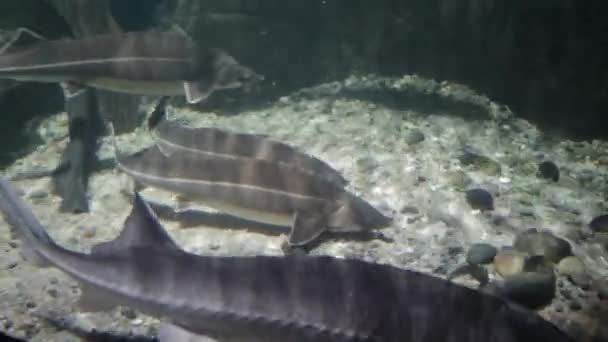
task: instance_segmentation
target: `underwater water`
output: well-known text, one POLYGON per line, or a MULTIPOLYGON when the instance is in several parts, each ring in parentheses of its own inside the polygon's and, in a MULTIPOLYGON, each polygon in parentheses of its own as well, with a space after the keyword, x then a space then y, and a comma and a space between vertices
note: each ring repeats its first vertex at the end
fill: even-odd
MULTIPOLYGON (((316 13, 325 25, 305 34, 304 18, 287 32, 284 18, 264 25, 278 14, 263 4, 202 5, 186 1, 155 1, 156 11, 145 8, 150 27, 145 32, 168 30, 168 22, 178 22, 187 34, 121 36, 119 32, 87 27, 86 20, 71 21, 72 30, 86 32, 66 40, 66 45, 22 55, 0 54, 0 78, 18 79, 19 85, 0 102, 6 112, 21 113, 18 99, 32 82, 63 83, 64 97, 57 100, 57 91, 37 88, 44 109, 26 105, 31 121, 6 114, 0 176, 8 182, 0 184, 0 332, 29 341, 179 341, 187 337, 163 325, 167 320, 188 331, 209 329, 219 337, 231 329, 256 341, 398 341, 402 335, 379 323, 379 338, 364 325, 351 326, 331 317, 352 315, 355 323, 362 307, 371 323, 390 321, 387 314, 399 300, 377 291, 414 291, 391 278, 364 278, 352 264, 335 269, 336 279, 361 283, 336 289, 296 262, 298 258, 329 256, 331 260, 361 260, 375 267, 388 266, 422 273, 475 291, 452 308, 440 291, 422 295, 420 312, 448 312, 436 321, 421 314, 428 327, 410 327, 413 341, 440 341, 428 326, 455 324, 454 333, 469 341, 526 341, 526 335, 545 342, 563 335, 562 340, 593 341, 606 339, 608 284, 608 143, 605 139, 573 139, 580 134, 546 122, 548 106, 523 106, 510 100, 515 91, 501 93, 486 84, 414 70, 398 73, 396 65, 369 66, 383 59, 356 44, 370 40, 369 50, 390 43, 387 34, 379 38, 372 32, 392 8, 410 14, 389 18, 396 28, 417 32, 416 17, 429 15, 422 4, 407 8, 389 1, 369 8, 357 1, 343 13, 368 35, 354 38, 327 23, 344 2, 327 0, 313 5, 290 4, 304 16, 316 13), (198 293, 194 284, 179 292, 179 271, 190 281, 203 271, 186 263, 157 257, 174 252, 171 238, 179 248, 196 257, 257 257, 296 258, 295 267, 260 271, 245 295, 237 291, 250 273, 243 267, 201 278, 219 285, 198 293), (289 321, 320 312, 307 329, 326 329, 336 334, 301 335, 273 326, 243 326, 237 318, 212 329, 187 320, 196 310, 179 311, 210 296, 210 308, 246 317, 261 306, 289 321), (525 311, 537 315, 561 331, 557 335, 540 322, 520 336, 502 325, 502 316, 493 321, 485 298, 498 298, 525 311), (94 90, 133 95, 137 120, 113 116, 101 103, 94 90), (211 26, 223 29, 213 43, 228 54, 193 53, 181 45, 184 37, 203 40, 211 26), (320 51, 312 67, 286 45, 294 37, 306 36, 320 51), (210 73, 198 73, 181 64, 172 67, 150 61, 159 56, 181 61, 199 56, 210 73), (95 267, 83 266, 55 250, 56 246, 77 252, 75 259, 91 254, 100 257, 95 267), (54 243, 28 219, 5 184, 12 186, 54 243), (341 305, 314 300, 350 296, 372 300, 341 305), (276 289, 277 299, 266 307, 249 297, 271 295, 276 289), (127 65, 115 60, 114 52, 142 58, 127 65), (258 49, 244 51, 252 31, 259 36, 258 49), (150 204, 152 215, 137 206, 135 191, 150 204), (101 272, 118 260, 136 260, 132 265, 101 272), (32 247, 51 267, 42 267, 26 250, 32 247), (314 284, 325 297, 306 296, 307 283, 314 284), (339 53, 334 39, 361 50, 339 53), (112 32, 110 38, 83 43, 87 37, 97 37, 98 32, 112 32), (82 62, 90 59, 108 61, 106 70, 82 62), (172 309, 164 311, 151 303, 160 298, 172 309), (67 61, 78 67, 55 70, 56 65, 67 61), (156 219, 170 237, 157 232, 156 219), (479 322, 468 321, 481 308, 479 322), (389 309, 364 309, 374 303, 389 309), (271 43, 278 47, 274 54, 266 50, 271 43), (367 22, 356 21, 368 10, 367 22), (281 302, 285 291, 293 302, 281 302), (279 54, 292 60, 275 61, 279 54), (136 248, 146 253, 136 259, 136 248)), ((94 11, 82 2, 49 2, 67 18, 86 18, 108 12, 117 16, 102 26, 124 25, 143 2, 127 7, 100 1, 94 11)), ((433 4, 448 12, 450 1, 433 4)), ((143 16, 131 24, 143 31, 143 16)))

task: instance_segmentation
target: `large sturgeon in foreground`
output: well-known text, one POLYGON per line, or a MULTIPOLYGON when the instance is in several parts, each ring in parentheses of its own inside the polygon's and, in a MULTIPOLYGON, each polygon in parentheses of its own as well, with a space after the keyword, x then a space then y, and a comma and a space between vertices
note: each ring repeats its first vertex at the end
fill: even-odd
POLYGON ((264 78, 248 68, 240 64, 231 56, 221 49, 200 47, 186 35, 178 32, 137 32, 102 34, 76 39, 68 39, 49 41, 41 41, 29 47, 17 48, 0 55, 0 77, 21 81, 56 82, 73 82, 97 88, 127 93, 146 95, 185 95, 189 103, 201 102, 215 90, 248 86, 264 78))
POLYGON ((166 120, 165 108, 167 97, 159 101, 149 120, 149 128, 155 138, 157 144, 163 152, 170 153, 177 151, 183 151, 215 157, 238 158, 250 158, 290 164, 315 173, 321 177, 323 177, 339 186, 344 186, 348 183, 340 173, 325 162, 292 146, 272 139, 264 135, 256 134, 239 133, 212 127, 202 127, 192 128, 181 125, 177 122, 166 120))
POLYGON ((385 227, 391 223, 392 219, 384 215, 362 199, 346 191, 341 187, 311 172, 293 165, 248 158, 228 158, 194 154, 176 150, 166 155, 158 146, 154 145, 130 156, 116 156, 118 168, 134 178, 137 183, 169 191, 225 213, 245 219, 274 225, 291 227, 288 238, 289 246, 302 246, 317 238, 323 231, 338 232, 362 232, 385 227))
POLYGON ((88 254, 67 250, 55 243, 5 178, 0 180, 0 209, 8 223, 15 227, 23 242, 22 249, 24 256, 40 265, 52 266, 60 269, 79 281, 82 291, 80 305, 84 311, 99 311, 121 306, 126 306, 162 320, 159 336, 161 342, 201 342, 206 341, 233 342, 529 342, 574 342, 553 325, 534 313, 500 299, 439 278, 386 265, 374 264, 356 260, 295 255, 287 257, 207 257, 188 253, 175 244, 145 202, 136 193, 133 207, 121 233, 115 240, 99 244, 88 254))

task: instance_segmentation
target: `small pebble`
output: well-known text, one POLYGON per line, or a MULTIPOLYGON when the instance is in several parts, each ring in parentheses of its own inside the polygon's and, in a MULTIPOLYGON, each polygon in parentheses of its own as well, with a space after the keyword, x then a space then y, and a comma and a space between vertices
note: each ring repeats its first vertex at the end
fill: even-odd
POLYGON ((497 253, 497 248, 491 245, 484 243, 477 243, 472 245, 469 249, 467 253, 466 260, 469 264, 487 264, 492 262, 497 253))
POLYGON ((550 161, 545 161, 541 163, 540 163, 538 167, 538 171, 537 175, 542 178, 550 180, 554 182, 558 182, 559 180, 559 170, 556 164, 550 161))
POLYGON ((604 214, 606 215, 602 215, 594 217, 589 224, 589 227, 595 232, 608 233, 608 215, 604 214))
POLYGON ((42 189, 36 189, 38 190, 34 190, 29 193, 28 196, 31 199, 42 199, 48 197, 48 192, 42 189))
POLYGON ((467 203, 474 209, 481 210, 494 210, 493 197, 488 191, 478 188, 467 190, 465 195, 467 203))
POLYGON ((403 214, 419 214, 419 209, 414 206, 410 206, 406 205, 401 208, 400 211, 403 214))
POLYGON ((505 278, 501 291, 502 295, 528 308, 536 310, 550 304, 555 296, 556 288, 556 276, 552 273, 522 272, 510 276, 505 278))
POLYGON ((414 145, 424 141, 425 140, 425 136, 424 135, 420 130, 416 129, 413 129, 407 133, 405 138, 405 142, 409 145, 414 145))
POLYGON ((48 289, 47 292, 48 295, 53 298, 57 298, 58 294, 58 291, 56 289, 52 288, 50 289, 48 289))

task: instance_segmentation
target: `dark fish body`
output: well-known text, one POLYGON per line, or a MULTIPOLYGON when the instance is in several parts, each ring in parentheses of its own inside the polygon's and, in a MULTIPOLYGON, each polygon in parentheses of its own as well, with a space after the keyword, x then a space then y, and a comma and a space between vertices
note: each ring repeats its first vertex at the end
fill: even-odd
MULTIPOLYGON (((153 317, 167 317, 169 321, 195 334, 208 336, 222 341, 297 342, 430 341, 489 341, 496 342, 519 341, 569 341, 553 326, 523 309, 516 308, 499 299, 428 275, 387 266, 370 264, 355 260, 344 260, 328 257, 204 257, 177 251, 168 252, 143 248, 132 248, 127 255, 102 258, 91 257, 89 262, 78 261, 78 266, 103 273, 121 275, 113 278, 111 287, 103 284, 107 278, 101 279, 95 284, 87 283, 88 289, 110 294, 115 305, 126 305, 153 317), (134 291, 138 286, 145 290, 134 291)), ((89 278, 88 274, 77 279, 89 278)))
POLYGON ((195 46, 191 40, 179 33, 144 32, 140 33, 106 34, 87 37, 76 40, 70 39, 40 42, 32 47, 4 55, 0 55, 0 75, 12 75, 36 78, 40 76, 59 77, 71 77, 78 76, 85 79, 103 76, 136 80, 151 80, 162 81, 185 80, 196 71, 197 66, 194 58, 195 46))
POLYGON ((204 127, 198 128, 189 128, 170 121, 165 121, 160 123, 154 128, 153 132, 156 137, 156 141, 161 150, 169 152, 176 151, 186 151, 197 154, 228 157, 229 158, 250 158, 290 164, 314 173, 340 186, 345 186, 347 182, 340 173, 323 161, 298 150, 290 145, 279 142, 262 135, 237 133, 215 128, 204 127))
POLYGON ((213 90, 238 87, 248 80, 261 77, 250 70, 240 65, 230 56, 221 50, 212 48, 206 49, 197 45, 186 35, 175 32, 155 32, 151 31, 103 34, 68 40, 42 41, 30 47, 0 55, 0 77, 23 81, 58 82, 76 82, 99 88, 127 93, 161 95, 175 95, 186 94, 190 103, 200 101, 210 94, 213 90))
POLYGON ((73 252, 56 245, 6 180, 0 180, 0 210, 9 223, 14 226, 24 242, 22 248, 30 248, 30 258, 65 271, 80 282, 83 290, 82 305, 93 310, 105 310, 121 304, 165 320, 159 331, 160 342, 191 341, 205 337, 224 342, 438 342, 451 341, 474 342, 568 342, 572 341, 555 327, 530 311, 512 305, 499 298, 478 292, 442 279, 385 265, 377 265, 355 260, 306 256, 274 257, 206 257, 185 252, 173 242, 144 201, 136 194, 134 206, 119 237, 94 247, 91 254, 73 252))
POLYGON ((132 155, 119 158, 119 167, 137 181, 144 184, 181 194, 188 198, 204 202, 214 202, 231 203, 235 206, 286 216, 287 223, 295 208, 307 208, 311 211, 320 211, 343 192, 341 188, 331 187, 310 174, 289 165, 281 165, 250 159, 215 158, 203 156, 194 156, 188 153, 180 152, 165 154, 155 145, 132 155))
POLYGON ((174 192, 223 212, 246 219, 269 224, 292 227, 289 243, 304 244, 315 238, 326 230, 340 232, 358 232, 387 226, 392 221, 366 202, 347 192, 343 188, 312 173, 292 165, 248 158, 228 158, 194 154, 182 151, 176 151, 166 154, 156 145, 129 156, 118 158, 118 165, 120 169, 134 178, 138 183, 174 192))

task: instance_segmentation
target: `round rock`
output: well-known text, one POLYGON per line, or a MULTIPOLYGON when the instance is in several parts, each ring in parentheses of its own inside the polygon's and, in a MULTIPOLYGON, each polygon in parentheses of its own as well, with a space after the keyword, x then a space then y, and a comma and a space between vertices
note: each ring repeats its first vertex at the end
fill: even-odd
POLYGON ((467 203, 474 209, 481 210, 493 210, 494 208, 493 198, 491 194, 487 191, 483 189, 477 188, 467 190, 465 195, 467 203))
POLYGON ((554 235, 548 231, 538 231, 535 227, 517 235, 514 241, 513 246, 516 250, 532 256, 539 255, 543 256, 552 263, 557 263, 565 257, 572 255, 572 249, 569 242, 554 235))
POLYGON ((507 298, 516 302, 530 309, 536 310, 550 304, 555 296, 556 286, 556 279, 554 273, 522 272, 505 278, 503 283, 500 288, 499 293, 507 298))
POLYGON ((466 261, 470 264, 476 265, 481 264, 488 264, 492 262, 497 254, 497 248, 489 244, 483 243, 476 243, 471 246, 468 251, 466 257, 466 261))
POLYGON ((608 233, 608 215, 599 215, 601 216, 594 217, 589 224, 589 227, 595 232, 608 233))
POLYGON ((556 164, 551 161, 545 161, 541 163, 540 163, 538 167, 538 174, 537 172, 538 177, 550 180, 554 182, 558 182, 560 174, 559 173, 559 169, 556 164))
POLYGON ((591 279, 586 270, 584 263, 577 257, 573 256, 570 256, 565 258, 560 261, 557 267, 558 272, 563 275, 567 277, 575 284, 582 287, 587 287, 591 284, 591 279))
POLYGON ((425 137, 423 133, 418 129, 413 129, 407 133, 405 137, 405 142, 409 145, 415 145, 424 141, 425 137))

